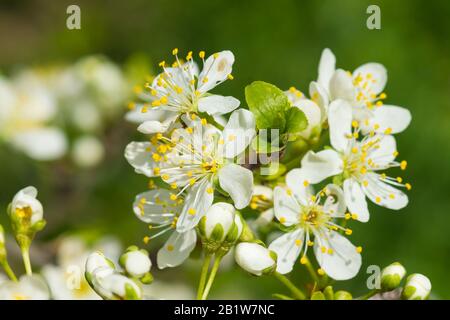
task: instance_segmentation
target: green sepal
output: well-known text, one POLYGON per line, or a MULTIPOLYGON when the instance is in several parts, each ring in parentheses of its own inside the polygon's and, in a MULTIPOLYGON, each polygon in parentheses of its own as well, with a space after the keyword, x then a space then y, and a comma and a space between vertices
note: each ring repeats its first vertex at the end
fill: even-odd
POLYGON ((125 286, 125 300, 139 300, 141 299, 137 292, 135 291, 133 286, 128 283, 126 283, 125 286))
POLYGON ((142 283, 147 285, 152 283, 154 279, 153 275, 149 272, 144 275, 144 276, 140 278, 140 280, 142 283))

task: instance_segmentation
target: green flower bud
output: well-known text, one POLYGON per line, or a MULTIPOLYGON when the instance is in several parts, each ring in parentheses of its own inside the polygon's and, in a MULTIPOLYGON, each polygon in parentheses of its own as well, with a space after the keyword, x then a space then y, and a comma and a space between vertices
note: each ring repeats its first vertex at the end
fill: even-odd
POLYGON ((119 262, 126 272, 128 274, 133 277, 137 278, 141 278, 148 274, 150 271, 152 264, 147 251, 143 249, 139 250, 136 246, 133 246, 128 248, 126 252, 121 256, 119 262))
POLYGON ((388 266, 383 269, 381 273, 381 287, 382 291, 391 291, 398 287, 406 274, 406 270, 405 269, 400 263, 396 262, 394 262, 388 266))
POLYGON ((430 280, 425 276, 421 274, 412 274, 407 278, 405 286, 402 293, 402 298, 406 300, 424 300, 428 299, 432 286, 430 280))
POLYGON ((334 295, 334 299, 337 300, 352 300, 352 294, 346 291, 340 290, 341 291, 337 291, 334 295))
POLYGON ((325 296, 326 300, 334 300, 334 292, 332 286, 328 286, 324 288, 323 292, 325 296))
POLYGON ((314 292, 311 296, 311 300, 326 300, 325 296, 321 291, 318 291, 314 292))

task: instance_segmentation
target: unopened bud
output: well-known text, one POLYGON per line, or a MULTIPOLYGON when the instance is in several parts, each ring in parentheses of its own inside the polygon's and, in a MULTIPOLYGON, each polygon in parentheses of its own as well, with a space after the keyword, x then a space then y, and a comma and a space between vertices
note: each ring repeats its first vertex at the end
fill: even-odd
POLYGON ((405 269, 400 263, 396 262, 395 262, 384 268, 381 273, 381 287, 382 291, 391 291, 397 288, 406 274, 406 270, 405 269))
POLYGON ((421 274, 413 274, 407 277, 405 286, 402 293, 402 298, 406 300, 424 300, 428 299, 432 286, 430 280, 425 276, 421 274))
POLYGON ((119 261, 121 265, 130 276, 138 278, 142 278, 143 277, 150 272, 152 264, 147 251, 143 249, 139 249, 135 246, 128 248, 126 252, 121 256, 119 261))
POLYGON ((336 300, 351 300, 353 299, 352 294, 346 291, 341 290, 336 292, 335 291, 334 298, 336 300))
POLYGON ((238 265, 242 268, 248 272, 258 276, 271 273, 275 271, 277 258, 276 254, 263 246, 259 244, 255 243, 245 242, 241 242, 236 246, 235 253, 235 259, 238 265))

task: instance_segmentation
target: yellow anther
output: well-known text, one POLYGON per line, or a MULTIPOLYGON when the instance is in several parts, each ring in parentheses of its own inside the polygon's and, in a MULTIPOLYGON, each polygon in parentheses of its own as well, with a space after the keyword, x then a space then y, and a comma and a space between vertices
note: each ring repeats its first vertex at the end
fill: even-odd
POLYGON ((323 246, 320 248, 323 254, 324 253, 328 250, 327 249, 325 246, 323 246))
POLYGON ((171 252, 172 251, 174 250, 174 246, 170 244, 167 246, 167 251, 171 252))
POLYGON ((205 55, 205 51, 200 51, 199 53, 199 57, 202 59, 204 59, 205 55))
POLYGON ((325 271, 321 268, 319 268, 318 270, 317 268, 317 272, 320 276, 324 276, 325 275, 325 271))
POLYGON ((175 183, 173 183, 170 185, 171 189, 176 189, 177 188, 177 184, 175 183))
POLYGON ((194 133, 193 132, 193 128, 192 127, 188 127, 187 129, 186 127, 186 131, 190 134, 194 133))
POLYGON ((351 235, 353 231, 350 229, 346 229, 345 232, 346 235, 351 235))
POLYGON ((173 56, 174 55, 177 55, 178 53, 178 48, 174 48, 172 51, 173 56))
POLYGON ((345 215, 345 219, 348 220, 351 218, 351 214, 350 213, 346 213, 345 215))
POLYGON ((384 92, 380 94, 379 98, 382 99, 386 99, 387 97, 386 92, 385 94, 384 92))
POLYGON ((402 183, 403 179, 401 177, 397 177, 396 179, 398 183, 402 183))
POLYGON ((191 178, 189 181, 189 183, 191 186, 195 184, 196 180, 195 178, 191 178))
POLYGON ((159 64, 160 67, 165 67, 165 61, 161 61, 159 64))
POLYGON ((235 77, 231 74, 228 74, 227 78, 230 80, 233 80, 234 78, 235 77))
POLYGON ((232 134, 231 133, 228 137, 228 141, 234 141, 236 138, 236 136, 232 134))
POLYGON ((168 180, 169 179, 169 175, 167 174, 163 174, 161 178, 164 180, 168 180))
POLYGON ((353 119, 352 123, 351 123, 353 128, 355 128, 359 127, 359 125, 358 121, 354 120, 353 119))
POLYGON ((388 127, 390 128, 387 128, 384 132, 384 134, 388 135, 392 133, 392 128, 388 127))
POLYGON ((207 78, 209 77, 204 77, 202 80, 203 83, 207 83, 209 79, 207 78))
POLYGON ((405 160, 401 161, 400 166, 401 170, 405 170, 407 166, 407 162, 408 161, 405 160))
POLYGON ((152 156, 153 160, 157 162, 159 162, 161 160, 161 156, 159 154, 155 153, 153 153, 152 156))
POLYGON ((358 219, 358 215, 355 213, 354 212, 351 216, 351 217, 353 220, 357 220, 358 219))
POLYGON ((187 59, 188 61, 192 59, 192 56, 193 52, 191 51, 189 51, 186 57, 186 61, 187 59))
POLYGON ((364 180, 363 182, 363 186, 367 187, 369 183, 367 180, 364 180))
POLYGON ((136 108, 136 104, 133 102, 129 102, 127 107, 128 107, 129 110, 134 110, 136 108))
POLYGON ((210 187, 209 188, 208 187, 206 191, 208 192, 206 193, 212 194, 214 191, 214 189, 210 187))
POLYGON ((307 244, 309 247, 313 246, 314 244, 314 242, 312 241, 308 241, 307 244))
POLYGON ((217 59, 219 57, 219 53, 214 53, 213 55, 214 59, 217 59))
POLYGON ((304 265, 308 263, 308 259, 304 256, 302 258, 301 256, 300 263, 304 265))
POLYGON ((380 203, 381 201, 381 199, 378 195, 375 200, 377 202, 375 203, 380 203))
POLYGON ((224 140, 223 139, 219 139, 218 142, 219 145, 223 145, 224 144, 224 140))
POLYGON ((190 208, 189 207, 188 212, 190 215, 195 215, 196 214, 196 210, 194 208, 190 208))
POLYGON ((160 173, 160 168, 159 167, 155 167, 153 170, 154 175, 159 175, 160 173))
POLYGON ((300 246, 302 242, 300 239, 296 239, 295 242, 296 246, 300 246))
POLYGON ((405 186, 408 191, 412 189, 412 187, 410 183, 405 183, 405 186))
POLYGON ((363 249, 361 246, 360 246, 356 247, 356 249, 357 253, 361 253, 363 249))
POLYGON ((334 252, 332 248, 329 248, 327 252, 327 253, 331 255, 332 253, 333 255, 333 251, 334 252))
POLYGON ((150 240, 150 237, 146 236, 143 238, 143 242, 146 244, 148 244, 150 240))
POLYGON ((204 125, 208 124, 207 123, 207 120, 204 118, 201 119, 201 124, 204 125))
POLYGON ((177 198, 178 198, 176 194, 170 194, 170 199, 173 201, 177 200, 177 198))
POLYGON ((305 187, 309 186, 309 181, 308 180, 304 180, 303 183, 304 187, 305 187))
POLYGON ((290 197, 292 194, 292 190, 289 188, 288 189, 287 187, 286 192, 290 197))
POLYGON ((352 153, 356 154, 358 152, 358 148, 356 147, 354 147, 351 149, 352 153))
POLYGON ((279 219, 280 223, 284 224, 286 222, 286 218, 284 217, 280 217, 279 219))

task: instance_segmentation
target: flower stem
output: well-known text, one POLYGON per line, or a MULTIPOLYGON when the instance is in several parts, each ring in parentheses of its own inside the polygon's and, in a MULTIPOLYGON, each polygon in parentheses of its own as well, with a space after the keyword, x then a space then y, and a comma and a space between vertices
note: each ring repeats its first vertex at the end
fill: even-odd
POLYGON ((374 289, 370 291, 369 292, 362 296, 357 298, 356 300, 367 300, 381 291, 377 290, 379 289, 374 289))
POLYGON ((5 260, 6 261, 2 262, 2 265, 6 274, 10 277, 9 278, 15 282, 19 281, 18 280, 16 276, 10 266, 8 262, 5 260))
POLYGON ((320 282, 320 280, 309 259, 307 259, 305 266, 309 273, 313 281, 317 283, 318 285, 320 282))
POLYGON ((208 271, 211 259, 211 254, 206 254, 201 271, 197 294, 197 300, 200 300, 202 297, 203 292, 205 285, 208 271))
POLYGON ((32 275, 32 271, 30 259, 29 254, 29 249, 26 247, 25 247, 21 249, 23 261, 25 267, 26 273, 29 277, 30 276, 32 275))
POLYGON ((214 263, 212 268, 211 271, 209 278, 202 295, 201 300, 206 300, 207 297, 214 281, 215 277, 221 262, 222 256, 217 256, 219 257, 215 257, 214 263))
POLYGON ((274 275, 277 279, 287 287, 296 298, 300 300, 304 300, 306 299, 306 295, 298 288, 285 276, 277 272, 275 272, 274 275))

